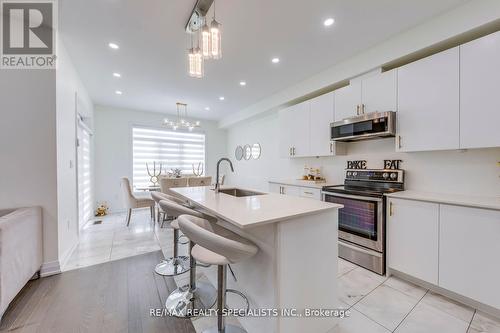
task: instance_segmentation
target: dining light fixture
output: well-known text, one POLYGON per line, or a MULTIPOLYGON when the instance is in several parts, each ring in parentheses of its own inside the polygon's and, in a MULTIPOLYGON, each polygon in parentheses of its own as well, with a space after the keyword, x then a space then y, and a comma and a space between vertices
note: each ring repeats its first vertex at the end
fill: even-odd
POLYGON ((204 64, 202 52, 199 46, 200 39, 198 37, 198 46, 193 48, 193 37, 191 34, 191 47, 188 51, 188 69, 190 77, 198 78, 202 78, 204 73, 204 64))
POLYGON ((190 122, 187 119, 187 104, 179 102, 177 102, 176 105, 177 116, 176 120, 169 120, 168 118, 164 118, 163 125, 170 128, 174 130, 181 129, 192 131, 195 127, 196 128, 202 127, 200 121, 190 122))
POLYGON ((209 26, 208 26, 206 18, 204 20, 205 22, 202 28, 202 33, 201 31, 202 39, 202 53, 204 58, 207 59, 211 58, 212 55, 211 50, 211 34, 209 26))
POLYGON ((213 59, 219 59, 222 57, 221 42, 222 26, 216 19, 216 5, 214 0, 214 4, 213 17, 210 27, 211 39, 211 55, 213 59))

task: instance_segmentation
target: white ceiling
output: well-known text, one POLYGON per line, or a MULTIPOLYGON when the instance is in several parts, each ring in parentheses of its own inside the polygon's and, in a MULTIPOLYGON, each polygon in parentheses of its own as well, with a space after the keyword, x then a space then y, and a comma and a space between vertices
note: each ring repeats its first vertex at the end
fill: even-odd
POLYGON ((186 71, 186 49, 189 43, 183 28, 196 0, 60 0, 60 31, 67 49, 94 102, 98 104, 169 113, 175 111, 175 102, 180 101, 189 103, 189 115, 207 119, 218 119, 249 106, 289 86, 297 83, 335 64, 396 34, 467 1, 463 0, 272 0, 217 0, 217 18, 223 25, 223 60, 205 62, 205 79, 188 78, 186 71), (335 18, 335 24, 327 29, 323 25, 323 20, 329 17, 335 18), (120 50, 111 50, 107 45, 112 41, 119 44, 120 50), (274 55, 282 59, 278 65, 272 64, 270 60, 274 55), (113 71, 121 73, 123 78, 117 79, 112 76, 113 71), (244 88, 238 84, 241 80, 248 82, 244 88), (115 90, 124 91, 122 96, 115 95, 115 90), (218 96, 225 96, 225 101, 219 101, 218 96), (207 105, 211 111, 204 110, 207 105))

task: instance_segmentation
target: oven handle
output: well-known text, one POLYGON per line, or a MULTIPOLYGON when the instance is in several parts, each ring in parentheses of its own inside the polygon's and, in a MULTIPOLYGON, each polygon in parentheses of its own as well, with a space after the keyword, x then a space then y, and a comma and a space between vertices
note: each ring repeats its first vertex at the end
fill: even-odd
POLYGON ((368 197, 353 195, 344 194, 322 191, 322 194, 325 196, 333 196, 358 200, 367 201, 383 202, 383 199, 381 198, 372 197, 368 197))
POLYGON ((361 247, 349 244, 339 239, 338 243, 353 250, 367 254, 381 258, 382 257, 382 253, 362 248, 361 247))

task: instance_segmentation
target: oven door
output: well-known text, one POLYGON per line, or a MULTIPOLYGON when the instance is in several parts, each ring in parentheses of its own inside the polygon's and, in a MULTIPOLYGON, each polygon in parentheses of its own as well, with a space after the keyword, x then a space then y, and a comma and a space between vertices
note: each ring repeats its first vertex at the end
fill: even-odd
POLYGON ((342 204, 345 207, 339 210, 339 238, 344 240, 383 253, 385 244, 384 239, 385 230, 384 229, 384 202, 383 198, 375 197, 367 197, 338 193, 324 192, 323 199, 327 202, 342 204))

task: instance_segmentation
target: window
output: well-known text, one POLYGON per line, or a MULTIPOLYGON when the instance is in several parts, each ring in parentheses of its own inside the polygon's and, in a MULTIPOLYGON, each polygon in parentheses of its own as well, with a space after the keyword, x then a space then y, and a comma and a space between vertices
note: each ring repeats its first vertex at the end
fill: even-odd
POLYGON ((159 164, 161 161, 162 167, 162 176, 172 169, 178 168, 181 169, 183 174, 192 174, 193 164, 205 163, 205 134, 176 131, 134 126, 132 130, 133 144, 133 184, 134 188, 139 187, 150 186, 151 184, 146 165, 148 163, 150 171, 153 172, 153 162, 156 162, 156 170, 159 171, 159 164))

